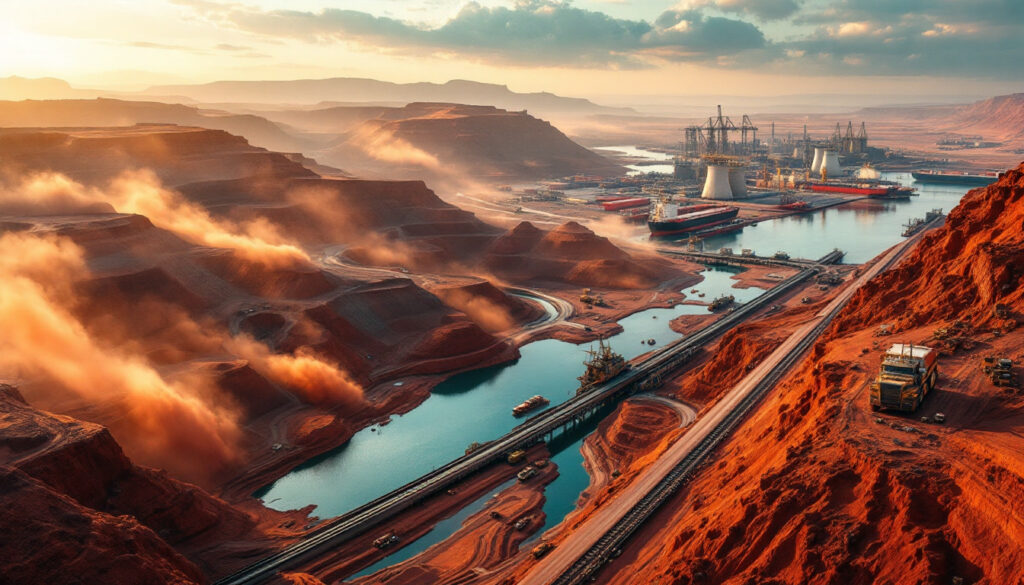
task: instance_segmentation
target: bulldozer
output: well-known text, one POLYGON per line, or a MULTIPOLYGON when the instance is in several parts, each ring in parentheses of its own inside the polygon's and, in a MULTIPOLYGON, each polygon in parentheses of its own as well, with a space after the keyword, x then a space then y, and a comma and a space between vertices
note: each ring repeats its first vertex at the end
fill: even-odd
POLYGON ((585 288, 580 297, 580 301, 585 304, 601 307, 607 306, 601 294, 594 294, 590 288, 585 288))

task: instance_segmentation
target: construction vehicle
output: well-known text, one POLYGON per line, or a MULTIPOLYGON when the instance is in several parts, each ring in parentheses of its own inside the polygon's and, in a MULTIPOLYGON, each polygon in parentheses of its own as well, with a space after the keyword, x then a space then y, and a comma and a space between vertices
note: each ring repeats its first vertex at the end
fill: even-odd
POLYGON ((875 381, 871 384, 870 401, 872 410, 889 409, 907 412, 913 412, 919 407, 927 393, 935 387, 938 378, 937 359, 937 351, 928 347, 904 343, 892 344, 882 357, 880 371, 875 381))
POLYGON ((591 288, 585 288, 580 297, 581 302, 587 305, 592 305, 602 307, 607 306, 601 294, 593 294, 591 288))
POLYGON ((526 451, 521 449, 511 452, 507 457, 507 462, 513 465, 517 464, 524 460, 526 456, 526 451))
POLYGON ((528 515, 519 519, 513 524, 513 528, 518 531, 523 531, 529 526, 533 519, 533 515, 528 515))
POLYGON ((984 365, 983 370, 994 386, 1013 387, 1015 384, 1014 376, 1012 371, 1013 363, 1011 359, 1007 358, 998 358, 992 356, 984 358, 985 363, 992 365, 984 365))
POLYGON ((587 350, 590 359, 583 363, 587 368, 583 375, 579 376, 580 385, 577 391, 577 395, 582 393, 604 382, 613 378, 623 371, 629 368, 629 364, 625 360, 622 355, 612 351, 610 345, 606 344, 603 338, 599 338, 599 346, 597 350, 587 350))
POLYGON ((373 547, 380 549, 385 549, 399 542, 400 538, 393 532, 389 532, 379 537, 373 541, 373 547))
POLYGON ((531 554, 535 559, 539 559, 543 557, 553 549, 555 545, 549 542, 545 542, 538 545, 532 549, 531 554))
POLYGON ((524 482, 531 478, 537 474, 537 469, 531 465, 532 466, 527 466, 517 473, 518 480, 524 482))

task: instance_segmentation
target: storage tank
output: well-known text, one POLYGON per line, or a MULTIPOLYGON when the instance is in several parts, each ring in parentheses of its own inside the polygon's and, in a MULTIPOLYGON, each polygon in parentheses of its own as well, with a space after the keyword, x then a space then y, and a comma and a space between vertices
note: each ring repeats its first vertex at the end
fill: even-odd
POLYGON ((724 164, 709 164, 707 167, 707 176, 701 197, 706 199, 727 200, 733 199, 733 195, 729 178, 729 167, 724 164))
POLYGON ((838 155, 837 151, 833 150, 826 150, 824 153, 819 170, 824 169, 828 178, 832 178, 837 177, 841 174, 842 170, 839 164, 838 155))
POLYGON ((740 166, 735 167, 730 167, 728 173, 728 179, 733 198, 739 198, 747 196, 747 190, 745 172, 745 168, 740 166))
POLYGON ((824 156, 825 150, 824 148, 818 148, 816 147, 814 151, 814 156, 813 160, 811 164, 811 173, 815 174, 819 173, 821 168, 824 156))

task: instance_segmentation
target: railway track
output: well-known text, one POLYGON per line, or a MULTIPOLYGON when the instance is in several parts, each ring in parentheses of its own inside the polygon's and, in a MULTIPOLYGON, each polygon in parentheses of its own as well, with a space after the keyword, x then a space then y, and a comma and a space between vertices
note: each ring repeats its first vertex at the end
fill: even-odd
POLYGON ((672 371, 707 344, 769 304, 795 289, 818 272, 818 266, 805 269, 699 331, 656 350, 649 357, 609 383, 567 401, 530 418, 504 436, 484 444, 481 448, 456 459, 419 478, 351 511, 326 522, 300 541, 217 581, 214 585, 249 585, 261 583, 280 571, 295 566, 315 557, 324 550, 355 537, 431 496, 440 492, 463 478, 503 459, 512 451, 537 443, 567 424, 584 419, 609 401, 616 400, 648 387, 672 371))

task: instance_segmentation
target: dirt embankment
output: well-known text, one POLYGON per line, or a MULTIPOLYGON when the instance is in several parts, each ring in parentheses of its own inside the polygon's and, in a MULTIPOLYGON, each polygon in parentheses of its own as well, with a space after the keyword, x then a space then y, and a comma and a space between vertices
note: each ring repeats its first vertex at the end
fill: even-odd
MULTIPOLYGON (((1016 169, 990 188, 971 191, 941 229, 929 234, 898 267, 879 276, 859 292, 796 372, 778 387, 723 447, 718 458, 650 522, 600 578, 609 583, 657 582, 690 583, 948 583, 958 576, 966 583, 1018 583, 1024 576, 1024 522, 1015 505, 1024 495, 1024 442, 1024 395, 1019 389, 993 386, 981 370, 983 355, 1024 358, 1024 344, 1015 329, 1022 314, 1024 235, 1019 227, 1024 216, 1024 169, 1016 169), (867 390, 882 351, 895 340, 941 347, 939 386, 913 416, 870 412, 867 390), (874 335, 880 324, 893 324, 898 336, 878 338, 874 335), (943 426, 918 420, 942 411, 948 420, 943 426), (1005 313, 996 316, 995 305, 1005 305, 1005 313)), ((727 385, 727 374, 706 371, 714 388, 727 385)), ((765 337, 752 331, 737 331, 735 341, 765 337)))

